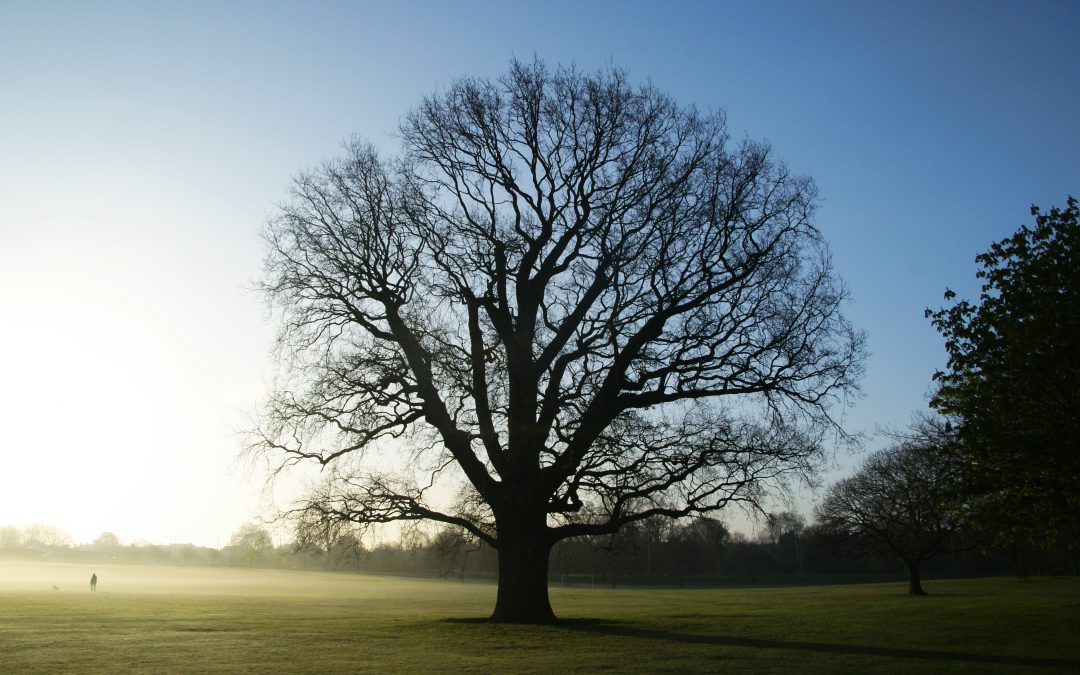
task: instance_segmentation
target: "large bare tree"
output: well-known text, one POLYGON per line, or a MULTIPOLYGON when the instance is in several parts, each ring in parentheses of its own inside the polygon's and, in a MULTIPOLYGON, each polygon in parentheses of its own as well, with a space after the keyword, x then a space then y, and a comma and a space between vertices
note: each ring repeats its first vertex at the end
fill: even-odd
POLYGON ((634 87, 614 68, 588 75, 574 69, 517 63, 498 81, 465 79, 422 101, 400 124, 401 156, 387 161, 361 141, 348 142, 344 156, 297 177, 291 199, 269 223, 266 292, 283 319, 279 347, 292 372, 263 410, 256 447, 287 465, 308 459, 330 467, 334 494, 326 505, 344 519, 364 523, 427 519, 462 527, 499 551, 499 588, 493 620, 543 623, 554 619, 547 592, 548 555, 554 542, 568 537, 607 533, 655 515, 676 517, 717 510, 732 502, 756 502, 765 488, 814 467, 824 432, 837 429, 829 410, 854 389, 862 358, 862 339, 840 312, 846 294, 834 274, 826 246, 812 222, 816 192, 811 180, 791 174, 763 143, 729 141, 724 116, 683 107, 651 86, 634 87))

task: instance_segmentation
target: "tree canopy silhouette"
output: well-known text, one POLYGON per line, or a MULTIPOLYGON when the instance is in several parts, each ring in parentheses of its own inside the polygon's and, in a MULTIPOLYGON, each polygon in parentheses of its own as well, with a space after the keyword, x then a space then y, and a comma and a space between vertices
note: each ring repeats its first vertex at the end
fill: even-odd
POLYGON ((920 571, 921 563, 942 552, 964 548, 952 540, 965 524, 964 512, 954 508, 949 488, 958 466, 947 449, 953 442, 953 431, 944 420, 927 418, 917 422, 911 432, 894 446, 871 454, 854 475, 840 480, 829 488, 823 500, 814 511, 820 532, 836 551, 856 554, 887 553, 900 557, 908 571, 910 595, 924 595, 920 571))
POLYGON ((265 291, 282 318, 279 348, 291 365, 290 375, 264 407, 256 446, 286 465, 307 459, 330 466, 327 510, 358 523, 427 519, 462 527, 499 551, 499 588, 493 620, 520 622, 553 621, 547 590, 548 556, 553 543, 567 537, 615 532, 621 526, 658 515, 677 517, 717 510, 734 501, 755 502, 766 487, 813 468, 822 451, 822 435, 837 428, 829 411, 856 387, 864 341, 840 312, 846 293, 833 271, 826 245, 812 221, 817 193, 811 179, 793 175, 763 143, 729 140, 723 115, 682 107, 650 85, 633 87, 616 68, 585 75, 575 69, 517 62, 497 81, 464 79, 425 99, 400 123, 401 156, 386 160, 359 139, 347 143, 345 155, 297 177, 291 198, 268 223, 265 291))
MULTIPOLYGON (((931 402, 935 409, 957 421, 960 443, 955 446, 966 467, 957 484, 962 498, 983 515, 983 525, 996 530, 1003 545, 1022 537, 1043 544, 1080 538, 1080 357, 1080 212, 1075 198, 1069 196, 1065 210, 1054 208, 1045 214, 1033 205, 1034 227, 1022 226, 1014 235, 996 243, 975 259, 981 268, 975 274, 984 281, 978 301, 956 300, 950 307, 925 312, 944 338, 949 358, 947 368, 934 376, 939 386, 931 402)), ((945 300, 954 300, 956 293, 946 290, 945 300)))

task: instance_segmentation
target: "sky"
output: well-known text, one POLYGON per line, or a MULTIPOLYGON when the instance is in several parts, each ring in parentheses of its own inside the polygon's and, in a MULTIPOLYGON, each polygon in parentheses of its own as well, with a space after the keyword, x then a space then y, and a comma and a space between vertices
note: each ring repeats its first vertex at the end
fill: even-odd
MULTIPOLYGON (((289 498, 289 483, 268 496, 261 469, 239 459, 243 431, 269 386, 274 325, 256 291, 264 252, 260 232, 296 173, 338 153, 345 138, 357 133, 392 154, 397 122, 423 97, 463 76, 498 77, 514 57, 595 68, 613 64, 702 110, 725 110, 732 136, 767 140, 794 171, 814 177, 822 197, 817 220, 853 298, 845 313, 868 337, 869 356, 861 400, 843 414, 847 428, 868 433, 864 452, 889 443, 875 429, 904 427, 927 402, 933 371, 944 366, 944 346, 922 311, 940 305, 946 287, 968 298, 978 295, 974 256, 1030 220, 1029 205, 1064 206, 1067 194, 1080 194, 1080 40, 1080 4, 1072 1, 798 2, 561 2, 74 2, 0 1, 0 525, 52 524, 84 543, 109 530, 123 541, 223 546, 236 529, 289 498)), ((860 456, 839 452, 825 482, 850 471, 860 456)))

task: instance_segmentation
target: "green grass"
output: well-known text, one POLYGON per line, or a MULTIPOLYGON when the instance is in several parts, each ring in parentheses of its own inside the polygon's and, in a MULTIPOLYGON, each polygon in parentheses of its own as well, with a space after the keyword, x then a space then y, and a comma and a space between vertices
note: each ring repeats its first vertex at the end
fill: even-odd
POLYGON ((490 613, 496 589, 492 585, 337 574, 215 568, 97 566, 0 560, 0 670, 11 672, 252 672, 713 672, 724 669, 739 672, 1027 672, 1046 669, 1080 670, 1080 578, 927 581, 928 597, 908 598, 904 584, 690 590, 552 588, 552 603, 563 624, 549 627, 493 625, 476 620, 490 613), (101 577, 97 594, 87 590, 91 570, 101 577))

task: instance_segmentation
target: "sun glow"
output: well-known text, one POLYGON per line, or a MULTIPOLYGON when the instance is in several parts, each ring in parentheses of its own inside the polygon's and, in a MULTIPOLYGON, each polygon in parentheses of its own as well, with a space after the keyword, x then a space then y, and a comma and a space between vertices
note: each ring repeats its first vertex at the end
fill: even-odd
POLYGON ((0 279, 0 300, 5 328, 0 334, 3 381, 0 392, 5 447, 0 490, 0 524, 49 523, 69 532, 76 542, 90 541, 103 531, 115 531, 126 541, 221 543, 244 515, 223 518, 221 504, 239 508, 242 481, 229 473, 239 446, 235 433, 242 425, 242 411, 258 398, 251 377, 257 370, 257 358, 238 356, 236 339, 222 319, 240 305, 259 304, 238 287, 230 297, 199 255, 174 239, 152 231, 101 223, 91 227, 38 226, 4 253, 0 279))

